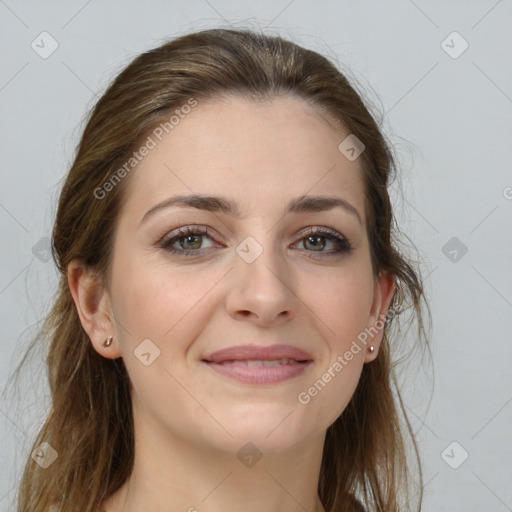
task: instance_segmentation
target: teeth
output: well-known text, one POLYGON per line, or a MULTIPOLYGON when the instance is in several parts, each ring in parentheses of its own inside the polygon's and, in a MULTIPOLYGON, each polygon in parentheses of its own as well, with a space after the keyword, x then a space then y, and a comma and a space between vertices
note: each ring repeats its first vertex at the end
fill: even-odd
POLYGON ((267 367, 272 367, 276 366, 289 364, 292 360, 286 359, 281 359, 279 360, 268 360, 263 361, 261 360, 257 360, 247 361, 247 366, 258 367, 264 366, 267 367))
POLYGON ((259 360, 235 361, 233 361, 234 364, 247 366, 252 367, 272 367, 276 366, 289 364, 296 361, 292 359, 281 359, 279 360, 271 360, 267 361, 259 360))
POLYGON ((262 361, 262 365, 266 367, 277 366, 285 364, 287 364, 287 362, 282 362, 285 360, 273 360, 269 361, 262 361))

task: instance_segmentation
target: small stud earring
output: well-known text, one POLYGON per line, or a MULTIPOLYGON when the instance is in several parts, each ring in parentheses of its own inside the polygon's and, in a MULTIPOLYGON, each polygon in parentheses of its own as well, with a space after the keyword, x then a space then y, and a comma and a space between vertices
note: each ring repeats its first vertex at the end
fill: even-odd
POLYGON ((374 354, 373 353, 375 349, 374 348, 374 346, 370 346, 369 348, 370 354, 374 354))
POLYGON ((103 344, 104 347, 106 347, 110 346, 113 338, 112 336, 109 336, 105 341, 103 344))

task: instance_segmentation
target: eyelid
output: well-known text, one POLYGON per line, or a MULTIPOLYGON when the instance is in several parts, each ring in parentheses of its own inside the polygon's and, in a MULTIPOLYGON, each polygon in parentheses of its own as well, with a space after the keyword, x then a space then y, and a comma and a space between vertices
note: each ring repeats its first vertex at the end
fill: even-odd
POLYGON ((301 242, 309 236, 318 236, 323 237, 332 242, 338 246, 338 250, 333 252, 331 251, 307 251, 311 253, 311 258, 316 252, 322 258, 335 257, 352 252, 355 248, 353 242, 342 233, 335 229, 324 226, 313 225, 315 226, 309 226, 297 234, 299 238, 294 246, 301 242))
POLYGON ((299 232, 296 236, 300 236, 303 237, 309 235, 309 236, 317 234, 322 235, 329 234, 337 238, 341 237, 343 239, 348 243, 350 243, 350 241, 345 235, 334 229, 329 227, 325 226, 312 225, 305 228, 299 232))
POLYGON ((224 237, 210 227, 206 225, 198 224, 190 224, 186 225, 183 225, 170 231, 165 229, 163 235, 159 236, 156 245, 162 245, 176 237, 185 236, 191 232, 199 231, 204 237, 206 235, 215 241, 217 237, 223 242, 221 243, 226 243, 224 237))
MULTIPOLYGON (((197 224, 191 224, 189 225, 183 225, 164 234, 157 243, 158 246, 173 255, 184 258, 204 255, 208 251, 213 247, 196 249, 176 249, 172 247, 176 241, 189 235, 193 234, 201 236, 206 236, 211 239, 213 243, 217 243, 217 238, 221 238, 224 245, 224 238, 209 226, 197 224)), ((291 246, 294 247, 309 236, 319 236, 325 238, 338 247, 334 250, 326 251, 310 251, 303 249, 301 250, 310 253, 310 257, 314 259, 324 259, 340 257, 353 251, 355 247, 350 240, 344 235, 335 229, 325 226, 311 225, 304 228, 293 237, 299 239, 291 246)))
MULTIPOLYGON (((157 244, 161 243, 166 238, 169 240, 178 235, 183 234, 185 235, 195 229, 201 230, 206 232, 205 234, 212 238, 216 237, 220 239, 223 243, 227 243, 224 237, 216 230, 206 225, 200 224, 186 224, 171 230, 165 229, 162 234, 157 237, 157 244)), ((322 234, 330 234, 335 237, 341 236, 347 243, 351 244, 351 241, 342 233, 333 228, 330 228, 326 226, 311 225, 304 228, 293 237, 302 237, 307 235, 322 234)))

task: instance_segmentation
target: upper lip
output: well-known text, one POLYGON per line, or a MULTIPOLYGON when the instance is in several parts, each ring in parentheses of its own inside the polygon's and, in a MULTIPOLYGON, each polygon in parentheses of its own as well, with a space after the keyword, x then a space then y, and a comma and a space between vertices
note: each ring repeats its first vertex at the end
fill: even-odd
POLYGON ((292 359, 298 361, 308 361, 313 359, 310 353, 296 347, 280 344, 275 344, 270 346, 252 345, 237 345, 214 352, 204 357, 203 361, 219 363, 226 361, 253 360, 260 360, 264 361, 286 359, 292 359))

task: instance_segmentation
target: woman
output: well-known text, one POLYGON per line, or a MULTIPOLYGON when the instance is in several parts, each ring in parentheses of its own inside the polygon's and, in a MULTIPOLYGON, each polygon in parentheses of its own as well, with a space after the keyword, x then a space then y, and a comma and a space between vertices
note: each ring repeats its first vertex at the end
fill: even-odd
POLYGON ((413 435, 395 385, 390 349, 401 342, 390 330, 405 307, 417 318, 420 348, 427 346, 422 317, 423 292, 419 275, 398 251, 393 236, 394 220, 387 189, 394 163, 390 150, 369 111, 343 75, 326 58, 280 38, 246 31, 214 29, 186 35, 138 56, 114 81, 92 111, 60 197, 52 241, 54 258, 62 275, 58 295, 41 335, 51 339, 47 358, 53 407, 37 438, 19 490, 19 511, 141 512, 148 511, 389 511, 421 509, 421 469, 418 464, 419 490, 410 496, 404 434, 413 435))

